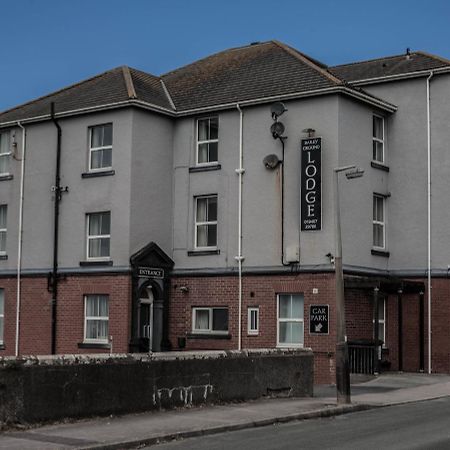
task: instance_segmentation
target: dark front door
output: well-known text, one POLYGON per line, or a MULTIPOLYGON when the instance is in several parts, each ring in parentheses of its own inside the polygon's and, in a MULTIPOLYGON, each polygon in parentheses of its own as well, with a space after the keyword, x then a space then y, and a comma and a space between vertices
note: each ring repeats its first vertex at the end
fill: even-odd
POLYGON ((140 351, 145 352, 152 351, 153 341, 153 303, 146 301, 141 301, 140 306, 140 324, 139 328, 140 338, 140 351))

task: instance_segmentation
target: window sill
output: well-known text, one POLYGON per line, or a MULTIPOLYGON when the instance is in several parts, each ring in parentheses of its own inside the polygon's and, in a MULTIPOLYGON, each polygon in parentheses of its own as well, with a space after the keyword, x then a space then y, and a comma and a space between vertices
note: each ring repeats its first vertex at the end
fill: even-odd
POLYGON ((376 256, 389 257, 391 253, 385 250, 371 249, 371 254, 376 256))
POLYGON ((115 175, 115 170, 103 170, 105 171, 91 172, 86 172, 81 174, 81 177, 84 178, 93 178, 98 177, 111 176, 115 175))
POLYGON ((13 179, 14 178, 12 174, 1 174, 0 177, 0 181, 8 181, 13 179))
POLYGON ((109 343, 93 343, 81 342, 83 343, 78 343, 78 348, 85 349, 106 349, 110 350, 111 347, 109 343))
POLYGON ((382 163, 375 161, 371 161, 371 167, 388 172, 390 171, 389 167, 382 163))
POLYGON ((189 339, 217 339, 230 340, 232 336, 230 335, 232 334, 224 333, 203 333, 205 334, 199 333, 190 333, 185 336, 189 339))
POLYGON ((8 260, 8 255, 4 254, 2 255, 0 255, 0 261, 4 260, 8 260))
POLYGON ((218 255, 220 254, 220 250, 218 249, 212 249, 210 250, 195 250, 189 251, 187 252, 188 256, 199 256, 214 255, 218 255))
POLYGON ((111 266, 113 265, 113 261, 111 260, 89 260, 85 261, 81 261, 80 260, 79 265, 83 267, 88 266, 111 266))
POLYGON ((212 164, 210 165, 205 165, 203 166, 201 165, 188 168, 190 173, 200 172, 213 171, 222 169, 221 168, 221 164, 212 164))

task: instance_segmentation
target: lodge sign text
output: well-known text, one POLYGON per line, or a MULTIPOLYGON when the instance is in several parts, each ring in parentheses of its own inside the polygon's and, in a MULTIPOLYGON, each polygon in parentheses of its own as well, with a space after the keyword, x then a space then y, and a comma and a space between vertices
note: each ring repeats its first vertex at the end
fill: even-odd
POLYGON ((321 160, 322 138, 317 137, 313 138, 301 139, 301 231, 316 231, 321 230, 322 215, 321 196, 321 160))

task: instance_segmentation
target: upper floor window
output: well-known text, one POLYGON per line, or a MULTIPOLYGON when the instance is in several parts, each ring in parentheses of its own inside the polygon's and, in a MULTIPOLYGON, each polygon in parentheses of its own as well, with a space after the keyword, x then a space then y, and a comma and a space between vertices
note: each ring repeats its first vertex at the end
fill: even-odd
POLYGON ((219 334, 228 332, 228 309, 221 307, 193 307, 193 313, 192 330, 196 333, 215 333, 219 334))
POLYGON ((375 248, 384 249, 385 247, 385 198, 379 195, 374 195, 373 198, 373 247, 375 248))
POLYGON ((0 344, 3 344, 4 334, 4 289, 0 288, 0 344))
POLYGON ((384 163, 385 161, 384 146, 385 148, 385 129, 384 118, 379 116, 374 115, 373 118, 373 160, 377 162, 384 163))
POLYGON ((89 171, 95 171, 110 169, 112 166, 112 124, 106 124, 90 127, 89 165, 89 171))
POLYGON ((218 163, 218 117, 213 117, 211 118, 203 118, 197 120, 197 164, 203 164, 218 163))
POLYGON ((10 136, 9 132, 2 132, 0 135, 0 175, 9 174, 9 165, 11 152, 10 147, 10 136))
POLYGON ((5 255, 6 253, 6 249, 7 227, 7 205, 0 205, 0 255, 5 255))
POLYGON ((195 248, 217 248, 217 195, 208 196, 196 197, 195 201, 196 205, 195 218, 195 248))
POLYGON ((85 295, 85 311, 84 342, 103 343, 108 343, 109 315, 108 295, 85 295))
POLYGON ((111 216, 110 212, 102 212, 98 213, 93 213, 87 214, 87 255, 88 259, 109 259, 110 255, 110 234, 111 216))
POLYGON ((280 294, 278 297, 278 314, 277 345, 281 347, 303 347, 304 339, 304 298, 302 294, 280 294))

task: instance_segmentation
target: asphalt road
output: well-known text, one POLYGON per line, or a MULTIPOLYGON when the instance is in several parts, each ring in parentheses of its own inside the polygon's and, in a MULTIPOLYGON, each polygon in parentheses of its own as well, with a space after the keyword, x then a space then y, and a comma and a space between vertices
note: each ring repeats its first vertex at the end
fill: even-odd
POLYGON ((248 450, 297 449, 319 450, 328 449, 363 450, 378 449, 428 449, 433 450, 450 449, 450 397, 408 404, 400 406, 386 407, 324 419, 316 419, 213 435, 188 439, 147 447, 155 450, 184 449, 206 450, 243 449, 248 450))

